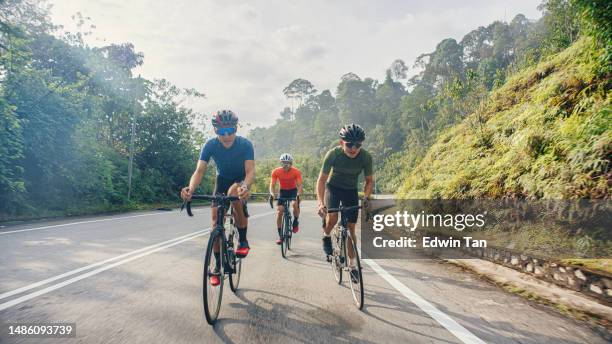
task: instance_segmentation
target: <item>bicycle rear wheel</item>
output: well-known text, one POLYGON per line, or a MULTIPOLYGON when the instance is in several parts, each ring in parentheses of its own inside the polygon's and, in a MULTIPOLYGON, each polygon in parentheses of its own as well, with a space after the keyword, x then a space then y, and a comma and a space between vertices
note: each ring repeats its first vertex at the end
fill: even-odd
POLYGON ((224 257, 224 248, 221 242, 221 234, 215 229, 211 234, 205 255, 203 274, 203 303, 204 311, 207 322, 211 325, 213 325, 217 319, 219 314, 221 304, 224 280, 224 275, 223 271, 224 267, 223 261, 224 257), (211 286, 210 277, 215 269, 215 267, 218 267, 218 275, 220 282, 217 286, 211 286), (219 256, 219 263, 214 252, 214 244, 217 240, 221 246, 219 256))
POLYGON ((232 269, 231 273, 229 275, 230 288, 235 294, 239 285, 241 273, 242 259, 236 257, 235 251, 238 246, 239 242, 238 233, 235 227, 232 225, 232 230, 228 238, 228 244, 230 245, 230 249, 228 251, 229 264, 232 269))
POLYGON ((340 284, 342 283, 342 279, 343 277, 342 273, 343 269, 343 259, 345 251, 342 245, 337 228, 334 228, 332 235, 332 249, 333 249, 331 265, 335 280, 340 284))
POLYGON ((353 251, 355 264, 355 269, 357 272, 357 280, 353 281, 352 275, 349 267, 349 278, 351 290, 354 301, 356 305, 360 311, 363 307, 364 301, 364 295, 363 280, 362 269, 360 261, 359 253, 357 249, 357 246, 350 235, 348 234, 345 242, 347 249, 351 249, 353 251))

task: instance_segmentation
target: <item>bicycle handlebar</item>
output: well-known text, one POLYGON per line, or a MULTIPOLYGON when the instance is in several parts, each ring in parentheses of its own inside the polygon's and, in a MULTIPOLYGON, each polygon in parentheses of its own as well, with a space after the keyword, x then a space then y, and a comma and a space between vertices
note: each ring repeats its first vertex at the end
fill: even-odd
POLYGON ((283 202, 286 201, 295 201, 300 197, 298 196, 296 197, 269 197, 269 202, 272 209, 273 207, 273 201, 276 200, 283 202))
MULTIPOLYGON (((221 202, 230 201, 230 202, 239 200, 240 198, 236 196, 216 195, 193 195, 190 199, 209 200, 219 202, 221 202)), ((181 211, 186 208, 186 209, 188 216, 193 217, 193 214, 191 208, 191 201, 184 201, 181 207, 181 211)))
POLYGON ((360 209, 363 207, 359 205, 356 206, 351 206, 347 207, 341 206, 338 208, 331 208, 327 209, 327 213, 336 213, 338 212, 343 213, 352 210, 356 209, 360 209))

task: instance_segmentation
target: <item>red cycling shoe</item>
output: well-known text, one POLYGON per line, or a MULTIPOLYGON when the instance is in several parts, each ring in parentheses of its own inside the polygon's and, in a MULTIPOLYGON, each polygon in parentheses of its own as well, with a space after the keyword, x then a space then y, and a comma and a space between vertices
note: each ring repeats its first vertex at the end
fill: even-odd
POLYGON ((210 285, 215 287, 219 285, 221 281, 220 280, 220 273, 218 269, 216 267, 211 273, 210 271, 209 280, 210 285))
POLYGON ((248 244, 248 241, 244 240, 243 242, 240 242, 239 247, 235 250, 237 257, 242 258, 246 257, 248 254, 250 250, 250 248, 248 244))

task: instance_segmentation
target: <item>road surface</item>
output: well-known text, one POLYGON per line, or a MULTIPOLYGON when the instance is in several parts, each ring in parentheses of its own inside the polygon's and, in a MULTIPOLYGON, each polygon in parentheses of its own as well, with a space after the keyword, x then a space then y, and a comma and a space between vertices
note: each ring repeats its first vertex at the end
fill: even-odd
POLYGON ((226 284, 219 322, 212 328, 204 320, 201 299, 202 254, 209 235, 210 208, 196 208, 195 218, 176 211, 146 212, 53 221, 0 228, 0 323, 49 323, 76 322, 76 337, 69 339, 29 339, 1 336, 0 343, 314 343, 607 343, 604 339, 587 327, 547 308, 506 293, 468 273, 435 260, 384 260, 368 261, 364 264, 366 301, 362 312, 354 308, 348 284, 338 285, 333 278, 329 264, 324 262, 320 242, 320 221, 314 213, 315 202, 302 202, 301 231, 294 238, 288 259, 282 259, 279 248, 275 243, 275 219, 268 204, 250 203, 249 239, 252 249, 244 263, 239 293, 233 295, 226 284))

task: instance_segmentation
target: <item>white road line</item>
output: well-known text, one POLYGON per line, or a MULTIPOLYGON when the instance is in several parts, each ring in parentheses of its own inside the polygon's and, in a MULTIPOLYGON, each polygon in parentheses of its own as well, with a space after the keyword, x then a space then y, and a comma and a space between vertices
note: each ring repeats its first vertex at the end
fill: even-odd
MULTIPOLYGON (((173 211, 164 211, 164 212, 145 214, 129 216, 108 218, 104 219, 92 220, 84 221, 53 225, 43 226, 39 227, 22 229, 9 231, 0 231, 0 235, 31 231, 60 227, 64 227, 73 225, 84 224, 100 222, 117 220, 134 218, 147 216, 151 216, 171 214, 178 214, 173 211)), ((195 210, 194 213, 198 213, 195 210)))
POLYGON ((209 228, 199 231, 190 233, 185 235, 152 245, 139 249, 108 259, 75 269, 59 275, 16 289, 11 291, 0 294, 0 300, 41 286, 55 281, 90 269, 99 266, 121 259, 125 258, 131 255, 152 249, 199 233, 210 230, 209 228))
POLYGON ((55 290, 100 273, 115 267, 132 261, 170 247, 177 245, 181 243, 209 233, 211 231, 205 231, 205 232, 194 235, 173 243, 153 249, 114 263, 99 268, 64 281, 25 295, 4 303, 0 304, 0 311, 11 307, 20 303, 34 298, 48 293, 55 290))
POLYGON ((117 220, 133 218, 148 216, 162 215, 169 214, 176 214, 176 212, 163 212, 159 213, 144 214, 114 218, 101 219, 97 220, 92 220, 76 222, 46 226, 31 228, 16 230, 0 232, 0 235, 16 233, 30 231, 53 228, 69 226, 73 225, 93 223, 100 222, 117 220))
MULTIPOLYGON (((116 262, 82 274, 65 281, 61 282, 1 304, 0 305, 0 311, 11 307, 22 302, 32 299, 81 280, 118 266, 184 242, 209 233, 211 228, 195 232, 140 249, 112 258, 77 269, 71 271, 12 291, 6 293, 0 294, 0 299, 8 297, 49 283, 56 280, 87 270, 93 267, 102 265, 112 261, 127 257, 127 258, 116 262)), ((254 219, 275 213, 275 211, 250 216, 250 219, 254 219)))
POLYGON ((369 266, 392 286, 436 321, 464 343, 468 344, 484 344, 485 342, 476 336, 449 316, 444 313, 403 284, 385 270, 373 260, 369 259, 362 260, 367 263, 369 266))

